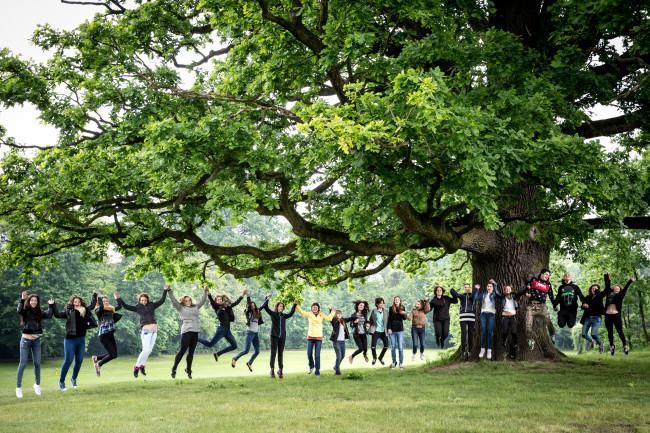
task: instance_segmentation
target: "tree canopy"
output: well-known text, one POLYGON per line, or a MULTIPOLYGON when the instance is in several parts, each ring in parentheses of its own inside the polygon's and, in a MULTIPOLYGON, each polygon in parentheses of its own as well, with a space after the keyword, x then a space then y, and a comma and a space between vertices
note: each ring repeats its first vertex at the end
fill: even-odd
MULTIPOLYGON (((425 262, 461 250, 481 256, 502 248, 493 235, 576 249, 594 227, 650 228, 647 147, 650 122, 650 22, 646 3, 626 0, 588 1, 416 1, 178 0, 135 1, 107 0, 93 19, 68 32, 42 25, 34 34, 33 43, 53 54, 48 62, 39 65, 2 49, 0 53, 0 102, 5 107, 30 103, 39 109, 42 121, 56 127, 61 134, 50 146, 39 148, 4 137, 2 143, 12 149, 1 157, 0 214, 6 238, 1 254, 2 266, 24 264, 26 278, 64 248, 79 247, 89 258, 102 258, 113 248, 126 255, 137 254, 136 271, 159 270, 170 280, 201 280, 212 266, 237 278, 259 277, 288 288, 302 284, 329 285, 379 272, 390 264, 412 271, 425 262), (287 229, 231 241, 211 238, 208 234, 253 214, 285 221, 287 229), (600 106, 616 107, 620 115, 597 120, 592 117, 600 106), (609 150, 595 137, 611 137, 616 146, 609 150)), ((66 1, 95 8, 98 2, 66 1)))

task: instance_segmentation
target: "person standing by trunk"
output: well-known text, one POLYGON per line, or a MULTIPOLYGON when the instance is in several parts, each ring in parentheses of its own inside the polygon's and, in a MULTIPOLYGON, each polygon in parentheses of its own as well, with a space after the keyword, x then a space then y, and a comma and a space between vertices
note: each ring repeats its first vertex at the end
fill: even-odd
POLYGON ((449 312, 450 305, 458 302, 458 298, 444 295, 445 289, 439 285, 434 288, 434 296, 430 301, 430 305, 433 312, 433 321, 436 338, 436 342, 439 348, 444 348, 444 343, 449 334, 450 317, 449 312))
POLYGON ((552 342, 555 343, 555 331, 550 319, 549 313, 546 304, 547 297, 553 301, 553 290, 549 281, 550 273, 549 269, 542 269, 537 277, 532 279, 527 286, 528 290, 526 294, 529 300, 527 308, 526 323, 526 332, 530 351, 534 348, 533 327, 534 318, 537 317, 541 318, 548 329, 549 335, 552 342))

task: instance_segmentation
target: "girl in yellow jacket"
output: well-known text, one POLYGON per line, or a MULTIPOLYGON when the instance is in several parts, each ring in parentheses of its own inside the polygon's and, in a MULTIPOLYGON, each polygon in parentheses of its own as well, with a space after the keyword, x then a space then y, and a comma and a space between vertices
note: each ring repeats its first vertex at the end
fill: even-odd
POLYGON ((320 377, 320 354, 323 336, 323 319, 331 322, 335 314, 332 306, 330 306, 330 314, 326 315, 320 311, 320 305, 317 303, 313 303, 310 312, 306 312, 301 309, 300 305, 297 305, 297 312, 309 319, 309 326, 307 338, 307 352, 309 364, 309 374, 311 374, 315 367, 315 376, 320 377), (313 354, 315 349, 315 361, 313 354))

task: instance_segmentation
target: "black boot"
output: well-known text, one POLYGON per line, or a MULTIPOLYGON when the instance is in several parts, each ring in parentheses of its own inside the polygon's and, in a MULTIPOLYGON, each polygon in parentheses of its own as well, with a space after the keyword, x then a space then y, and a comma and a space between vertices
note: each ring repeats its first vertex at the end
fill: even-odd
POLYGON ((186 372, 189 379, 192 379, 192 375, 191 377, 192 371, 187 369, 188 368, 185 368, 185 372, 186 372))

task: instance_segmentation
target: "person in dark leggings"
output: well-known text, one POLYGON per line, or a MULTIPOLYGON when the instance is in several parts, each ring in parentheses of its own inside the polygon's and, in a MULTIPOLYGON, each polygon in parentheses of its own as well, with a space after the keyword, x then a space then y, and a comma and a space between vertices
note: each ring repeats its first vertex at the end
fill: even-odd
POLYGON ((96 375, 100 377, 101 367, 108 362, 118 357, 117 348, 117 344, 115 338, 115 322, 119 320, 121 316, 117 311, 122 308, 121 305, 114 307, 110 305, 108 299, 99 295, 98 291, 96 288, 93 292, 97 297, 97 308, 94 310, 98 318, 99 326, 99 331, 98 335, 101 343, 106 350, 107 353, 99 356, 95 355, 92 356, 94 370, 96 375))
POLYGON ((459 321, 461 329, 461 361, 465 360, 468 361, 471 359, 471 353, 473 338, 473 333, 475 325, 475 313, 473 307, 474 298, 478 293, 480 288, 480 284, 476 284, 473 291, 469 283, 465 283, 463 288, 465 293, 459 294, 454 289, 450 289, 450 294, 459 300, 460 306, 459 321))
POLYGON ((179 350, 175 356, 174 363, 171 370, 171 377, 175 379, 177 367, 187 350, 186 365, 185 371, 189 379, 192 379, 192 369, 193 357, 198 341, 198 337, 200 329, 199 315, 199 311, 206 301, 207 295, 209 292, 209 286, 205 284, 201 300, 196 305, 190 295, 184 295, 178 301, 174 296, 169 284, 164 287, 168 292, 173 306, 178 312, 181 318, 182 322, 180 344, 179 350))
POLYGON ((97 299, 94 294, 88 307, 83 299, 75 295, 72 295, 62 311, 58 312, 55 304, 51 304, 54 310, 53 315, 57 318, 66 319, 66 333, 64 341, 64 349, 65 357, 61 369, 58 387, 63 391, 67 391, 65 381, 69 368, 74 360, 73 372, 70 380, 73 388, 77 390, 77 379, 83 360, 85 349, 85 336, 88 328, 96 327, 96 323, 90 311, 97 299))
POLYGON ((41 391, 40 381, 41 375, 41 337, 43 333, 42 323, 45 318, 51 318, 54 310, 51 306, 55 302, 51 299, 47 302, 51 305, 48 309, 47 313, 43 313, 40 303, 40 297, 35 294, 28 295, 27 291, 23 291, 22 296, 18 303, 17 312, 21 317, 22 335, 20 342, 20 358, 17 375, 16 398, 23 398, 22 385, 23 374, 27 364, 29 355, 31 352, 34 369, 35 381, 33 387, 37 396, 41 396, 41 391))
POLYGON ((433 317, 434 329, 436 337, 436 342, 439 348, 444 348, 444 343, 449 334, 449 328, 450 320, 449 311, 450 305, 458 302, 457 298, 444 295, 445 289, 439 285, 434 288, 434 296, 430 301, 430 305, 433 310, 433 317))
POLYGON ((559 311, 557 315, 558 325, 561 329, 565 326, 572 329, 576 322, 578 305, 578 299, 580 300, 580 304, 584 303, 584 296, 578 286, 572 281, 572 277, 570 273, 566 272, 560 285, 556 296, 552 303, 555 309, 560 306, 559 311))
POLYGON ((503 295, 499 293, 496 286, 494 292, 496 297, 501 300, 502 304, 501 329, 502 331, 502 342, 504 353, 510 353, 511 358, 514 359, 519 351, 517 332, 516 314, 519 308, 518 298, 527 292, 524 290, 514 294, 511 285, 506 285, 503 291, 503 295), (511 349, 509 352, 508 348, 508 337, 510 337, 511 349))
POLYGON ((599 284, 592 284, 589 289, 582 308, 584 312, 580 323, 583 324, 582 337, 590 342, 590 349, 594 349, 594 340, 599 344, 599 352, 602 354, 604 350, 603 342, 598 338, 598 331, 601 324, 602 316, 604 312, 603 299, 607 294, 607 291, 601 292, 599 284), (591 328, 591 337, 588 333, 591 328))
POLYGON ((283 302, 276 302, 272 312, 268 306, 272 294, 268 294, 261 308, 268 313, 271 318, 271 332, 270 337, 271 343, 270 368, 270 377, 275 379, 275 359, 277 353, 278 365, 277 377, 283 379, 283 355, 286 339, 286 319, 290 318, 294 315, 298 301, 296 298, 289 313, 284 313, 285 306, 283 302))
POLYGON ((214 300, 209 293, 208 297, 219 321, 219 324, 214 335, 209 341, 201 338, 197 341, 207 347, 212 347, 216 345, 220 339, 225 338, 230 345, 212 354, 217 363, 220 356, 227 352, 237 349, 237 343, 230 329, 230 323, 234 321, 234 314, 233 307, 237 306, 248 293, 248 290, 244 290, 242 295, 232 303, 226 294, 218 295, 214 300))
POLYGON ((357 346, 357 350, 350 355, 349 360, 350 364, 352 364, 355 356, 363 352, 364 361, 369 362, 367 354, 367 334, 366 330, 370 325, 368 322, 368 306, 366 301, 357 300, 353 303, 355 311, 349 318, 345 319, 345 322, 352 324, 354 341, 357 346))
POLYGON ((371 342, 371 350, 373 358, 372 365, 374 365, 379 359, 380 364, 384 365, 383 359, 388 347, 388 338, 387 334, 388 328, 388 311, 385 310, 384 305, 384 299, 380 297, 375 299, 376 308, 372 310, 369 316, 369 324, 368 333, 372 335, 371 342), (378 340, 382 340, 383 347, 379 357, 377 357, 376 346, 378 340))
POLYGON ((610 352, 613 357, 616 349, 614 342, 614 337, 613 328, 615 327, 621 341, 624 347, 624 354, 629 355, 629 349, 622 327, 622 321, 621 317, 622 305, 623 300, 628 289, 632 282, 636 281, 636 277, 632 277, 627 283, 624 288, 617 284, 611 287, 611 282, 609 272, 604 275, 605 283, 605 291, 609 293, 605 298, 605 325, 607 330, 610 347, 610 352))

